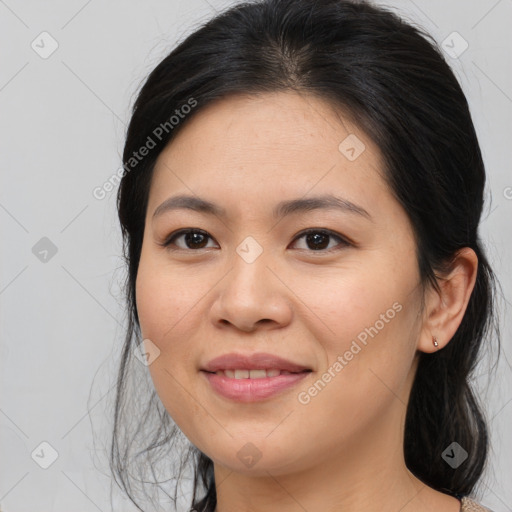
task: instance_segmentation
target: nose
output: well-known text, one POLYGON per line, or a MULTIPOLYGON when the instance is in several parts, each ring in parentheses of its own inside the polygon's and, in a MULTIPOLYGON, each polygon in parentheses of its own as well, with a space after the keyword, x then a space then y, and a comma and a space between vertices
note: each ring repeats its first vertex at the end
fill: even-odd
POLYGON ((269 260, 262 255, 250 264, 236 254, 231 269, 217 287, 217 296, 212 305, 211 312, 212 321, 216 326, 225 328, 229 326, 245 332, 252 332, 259 329, 264 329, 268 330, 283 327, 290 323, 292 316, 292 311, 289 288, 282 282, 286 280, 268 266, 269 260))

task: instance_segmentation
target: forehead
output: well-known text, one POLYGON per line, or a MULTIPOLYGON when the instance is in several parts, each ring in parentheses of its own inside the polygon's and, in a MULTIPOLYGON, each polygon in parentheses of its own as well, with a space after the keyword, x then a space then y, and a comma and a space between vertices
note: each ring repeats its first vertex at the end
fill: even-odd
POLYGON ((172 192, 185 192, 213 197, 233 195, 235 201, 276 197, 281 198, 303 196, 309 192, 317 194, 341 191, 350 201, 350 196, 369 204, 378 200, 377 195, 386 194, 387 187, 382 176, 383 169, 380 151, 364 132, 337 109, 317 97, 289 92, 280 92, 253 96, 233 96, 221 99, 197 111, 159 156, 152 181, 150 196, 150 204, 164 200, 172 192))

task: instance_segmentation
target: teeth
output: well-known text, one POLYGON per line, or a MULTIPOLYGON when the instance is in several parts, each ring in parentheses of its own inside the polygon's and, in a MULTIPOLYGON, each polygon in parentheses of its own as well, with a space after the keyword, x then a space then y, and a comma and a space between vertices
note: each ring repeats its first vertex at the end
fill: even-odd
POLYGON ((292 372, 276 369, 256 369, 252 370, 240 369, 234 370, 220 370, 215 373, 220 376, 224 376, 229 378, 242 379, 256 379, 274 377, 281 375, 288 375, 292 373, 292 372))
POLYGON ((254 379, 265 378, 267 377, 267 373, 266 370, 250 370, 249 374, 249 378, 254 379))

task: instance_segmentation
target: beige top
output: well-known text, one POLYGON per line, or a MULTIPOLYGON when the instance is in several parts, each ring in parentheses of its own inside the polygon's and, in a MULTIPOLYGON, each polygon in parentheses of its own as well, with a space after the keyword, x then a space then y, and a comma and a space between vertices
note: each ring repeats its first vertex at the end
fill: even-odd
POLYGON ((460 511, 461 512, 492 512, 486 508, 478 504, 478 503, 467 497, 463 497, 461 500, 462 505, 460 511))

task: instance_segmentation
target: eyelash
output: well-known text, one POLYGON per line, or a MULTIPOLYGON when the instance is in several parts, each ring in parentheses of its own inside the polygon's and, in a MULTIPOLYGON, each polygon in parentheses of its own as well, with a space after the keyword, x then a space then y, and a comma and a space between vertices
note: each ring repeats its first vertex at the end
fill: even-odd
MULTIPOLYGON (((333 231, 321 228, 311 228, 299 233, 294 239, 292 243, 311 234, 321 234, 336 239, 341 243, 341 247, 339 246, 334 248, 313 250, 301 249, 313 253, 329 253, 340 250, 348 246, 353 246, 354 244, 344 237, 333 231)), ((194 251, 197 252, 205 248, 198 249, 180 248, 173 249, 171 246, 176 239, 184 235, 192 233, 196 233, 204 235, 211 240, 214 240, 207 232, 200 229, 195 229, 189 228, 177 231, 171 234, 164 242, 159 244, 160 245, 170 250, 194 251)))

